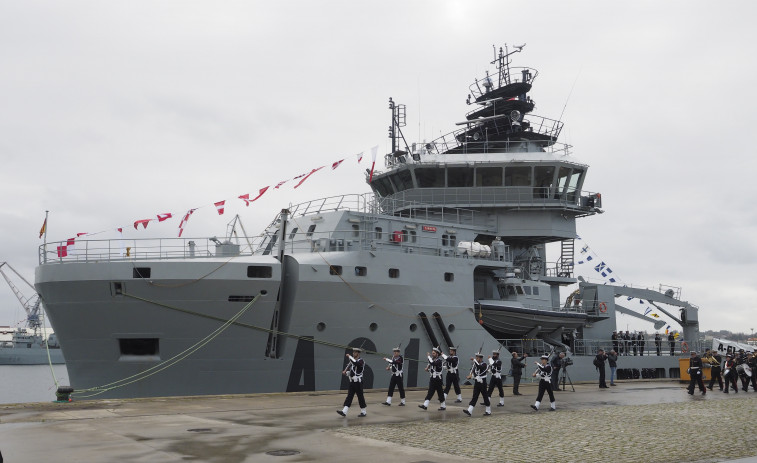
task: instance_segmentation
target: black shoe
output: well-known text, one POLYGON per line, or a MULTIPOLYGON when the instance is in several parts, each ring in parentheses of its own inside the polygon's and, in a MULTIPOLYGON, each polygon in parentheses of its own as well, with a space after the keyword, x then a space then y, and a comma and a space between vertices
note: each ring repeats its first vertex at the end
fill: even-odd
POLYGON ((496 407, 504 407, 504 404, 500 403, 496 405, 498 406, 496 407))
POLYGON ((688 391, 686 392, 690 395, 692 395, 695 393, 692 391, 688 391))
POLYGON ((524 395, 518 392, 514 392, 513 395, 524 395))
POLYGON ((366 413, 361 413, 357 416, 360 417, 365 417, 366 415, 366 413))
POLYGON ((462 400, 461 399, 457 399, 456 401, 455 399, 455 403, 462 403, 462 400))
POLYGON ((382 405, 389 406, 391 406, 391 404, 387 402, 383 402, 385 403, 382 403, 382 405))
POLYGON ((550 408, 549 411, 552 412, 556 411, 556 409, 554 408, 550 408))
POLYGON ((405 406, 406 404, 401 402, 398 406, 405 406))
POLYGON ((468 409, 464 409, 463 412, 464 413, 468 416, 470 416, 468 417, 472 416, 470 412, 469 413, 468 409))
POLYGON ((536 407, 537 406, 532 404, 531 407, 533 409, 536 411, 538 411, 538 408, 536 407))
POLYGON ((420 404, 419 403, 418 407, 424 410, 427 410, 427 406, 420 404))
POLYGON ((701 395, 705 395, 706 394, 706 390, 702 390, 701 393, 701 395))
POLYGON ((486 412, 482 415, 485 416, 491 416, 492 413, 490 412, 486 412))
POLYGON ((725 390, 722 392, 727 394, 730 392, 727 390, 725 390))
POLYGON ((612 387, 617 386, 615 383, 611 383, 610 386, 612 387))
POLYGON ((346 415, 343 411, 339 410, 336 411, 336 412, 343 417, 346 417, 346 415))
POLYGON ((446 409, 446 407, 442 407, 438 408, 438 411, 445 411, 446 409))
POLYGON ((712 386, 708 386, 707 389, 709 389, 711 392, 713 389, 713 387, 712 386))

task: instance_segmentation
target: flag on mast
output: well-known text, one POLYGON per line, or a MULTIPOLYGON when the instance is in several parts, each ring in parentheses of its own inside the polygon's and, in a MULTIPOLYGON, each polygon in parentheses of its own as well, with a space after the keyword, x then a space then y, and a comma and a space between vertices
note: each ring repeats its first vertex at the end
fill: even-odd
POLYGON ((372 181, 372 178, 375 166, 376 158, 377 157, 378 145, 375 146, 371 148, 372 156, 372 164, 369 176, 369 183, 373 182, 372 181))
POLYGON ((46 217, 40 230, 39 234, 39 238, 41 239, 45 233, 46 229, 46 227, 47 217, 46 217))

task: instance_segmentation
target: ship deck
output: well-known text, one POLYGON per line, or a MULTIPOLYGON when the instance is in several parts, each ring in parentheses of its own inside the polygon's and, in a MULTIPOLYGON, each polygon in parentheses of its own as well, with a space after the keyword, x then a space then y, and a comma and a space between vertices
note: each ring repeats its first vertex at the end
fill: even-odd
POLYGON ((514 396, 506 385, 504 407, 493 407, 493 417, 482 417, 483 407, 476 407, 473 419, 461 413, 471 394, 471 387, 463 387, 464 404, 450 403, 446 412, 438 412, 434 400, 427 412, 418 409, 426 390, 416 389, 408 392, 408 407, 382 406, 385 391, 367 391, 368 417, 358 419, 356 403, 345 420, 334 412, 343 402, 344 392, 268 394, 94 401, 6 405, 0 408, 0 449, 6 461, 21 462, 46 461, 55 455, 65 455, 68 461, 125 461, 162 462, 187 460, 221 462, 353 461, 370 462, 458 462, 462 459, 477 461, 539 461, 547 453, 560 456, 560 461, 608 462, 620 463, 642 459, 649 461, 709 461, 757 461, 757 448, 732 444, 729 436, 749 434, 757 408, 757 393, 722 394, 716 390, 705 395, 687 396, 682 383, 667 380, 645 381, 618 381, 618 387, 598 391, 595 383, 575 384, 575 392, 557 392, 557 413, 546 413, 548 403, 537 413, 529 408, 536 394, 536 384, 529 381, 521 385, 522 396, 514 396), (714 426, 707 416, 728 417, 729 426, 714 426), (698 435, 706 431, 709 439, 685 440, 683 436, 698 435))

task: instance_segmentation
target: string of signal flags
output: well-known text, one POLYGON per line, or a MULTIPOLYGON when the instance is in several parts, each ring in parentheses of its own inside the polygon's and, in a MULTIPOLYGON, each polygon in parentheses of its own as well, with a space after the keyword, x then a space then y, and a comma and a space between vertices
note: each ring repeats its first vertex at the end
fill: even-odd
MULTIPOLYGON (((584 265, 592 267, 595 272, 605 281, 609 283, 622 283, 622 279, 613 272, 612 268, 607 265, 604 260, 599 257, 589 245, 578 236, 577 239, 583 242, 576 265, 584 265)), ((661 316, 648 306, 648 302, 641 299, 637 299, 639 304, 645 306, 644 316, 649 316, 659 320, 661 316)), ((665 331, 666 336, 670 331, 671 325, 667 324, 665 331)), ((674 337, 676 338, 681 334, 674 330, 674 337)), ((627 301, 631 301, 636 298, 628 296, 627 301)))
MULTIPOLYGON (((298 188, 313 175, 325 169, 329 165, 322 165, 294 177, 259 188, 256 192, 239 195, 236 199, 242 200, 247 208, 267 192, 280 189, 285 185, 294 183, 293 189, 298 188)), ((188 209, 184 214, 178 226, 178 237, 182 236, 184 229, 192 215, 198 210, 207 207, 214 207, 218 215, 223 215, 228 200, 225 199, 188 209)), ((94 236, 114 229, 109 229, 91 233, 77 233, 75 237, 69 238, 57 247, 57 257, 67 257, 74 249, 76 240, 82 237, 94 236)), ((133 222, 133 228, 138 231, 146 229, 150 223, 155 222, 161 223, 175 217, 171 212, 157 213, 154 218, 140 219, 133 222)), ((371 181, 375 167, 376 159, 379 146, 377 145, 370 148, 372 160, 369 175, 369 182, 371 181)), ((344 158, 330 163, 330 170, 337 169, 348 158, 344 158)), ((45 234, 47 227, 47 216, 40 230, 39 236, 40 240, 45 234)), ((358 164, 363 161, 365 150, 354 155, 358 164)), ((123 238, 123 226, 115 229, 123 238)))

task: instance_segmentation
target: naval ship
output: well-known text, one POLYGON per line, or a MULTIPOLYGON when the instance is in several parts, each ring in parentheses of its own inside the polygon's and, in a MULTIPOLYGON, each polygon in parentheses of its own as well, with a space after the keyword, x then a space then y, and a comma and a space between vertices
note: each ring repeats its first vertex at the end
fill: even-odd
MULTIPOLYGON (((256 239, 236 233, 236 220, 225 239, 209 238, 133 240, 126 255, 116 240, 77 240, 77 254, 57 258, 42 245, 34 281, 65 354, 71 386, 84 397, 133 397, 347 389, 347 381, 341 374, 352 346, 366 351, 365 388, 383 388, 389 384, 384 358, 398 345, 407 360, 404 370, 407 387, 426 386, 425 359, 431 348, 456 346, 465 366, 473 352, 500 350, 505 361, 512 350, 533 355, 566 350, 573 363, 568 372, 573 381, 597 379, 592 360, 600 347, 609 350, 618 312, 631 314, 655 324, 656 320, 619 305, 632 297, 648 301, 681 325, 683 338, 693 345, 698 339, 698 308, 680 299, 680 290, 661 291, 582 281, 566 302, 560 298, 560 289, 578 283, 574 262, 577 219, 602 213, 602 194, 584 189, 589 167, 572 156, 572 147, 557 141, 564 123, 535 114, 530 93, 539 73, 533 68, 511 66, 513 57, 523 46, 496 50, 491 69, 471 84, 466 101, 471 109, 455 131, 429 142, 407 143, 402 130, 406 122, 406 106, 389 99, 391 149, 384 155, 385 169, 365 174, 371 192, 318 199, 283 208, 256 239), (550 259, 547 254, 548 244, 557 249, 550 259)), ((623 357, 619 366, 628 370, 630 377, 678 377, 679 342, 675 355, 623 357)))

